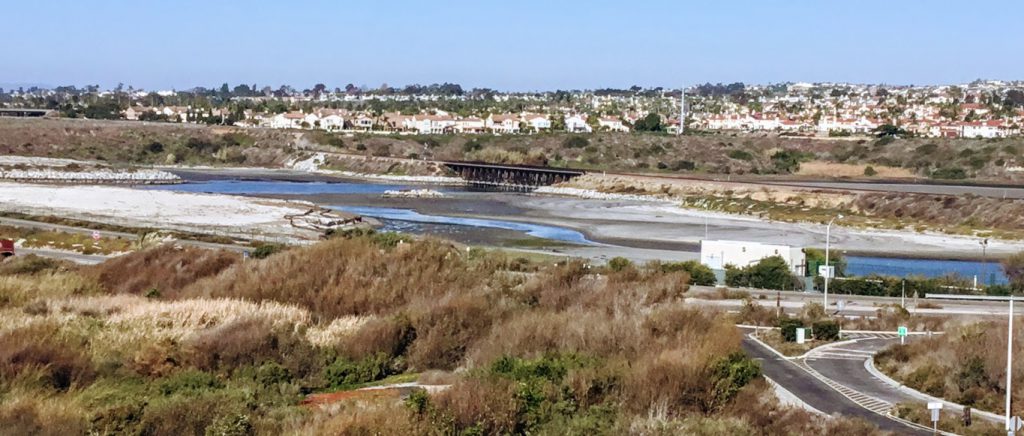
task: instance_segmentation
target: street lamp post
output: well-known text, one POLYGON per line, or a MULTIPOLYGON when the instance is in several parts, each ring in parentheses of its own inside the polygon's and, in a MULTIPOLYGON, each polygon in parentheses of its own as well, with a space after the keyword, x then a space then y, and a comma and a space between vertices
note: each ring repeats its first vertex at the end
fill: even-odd
POLYGON ((826 237, 825 260, 826 272, 824 280, 824 310, 828 311, 828 292, 831 273, 830 264, 830 231, 832 224, 838 219, 842 219, 844 215, 840 214, 831 219, 826 226, 826 237))
POLYGON ((1015 432, 1015 428, 1011 419, 1011 391, 1012 369, 1012 353, 1013 331, 1014 299, 1011 292, 1009 299, 1008 331, 1007 354, 1006 394, 1005 403, 1006 408, 1005 412, 1006 428, 1008 435, 1013 436, 1015 432))

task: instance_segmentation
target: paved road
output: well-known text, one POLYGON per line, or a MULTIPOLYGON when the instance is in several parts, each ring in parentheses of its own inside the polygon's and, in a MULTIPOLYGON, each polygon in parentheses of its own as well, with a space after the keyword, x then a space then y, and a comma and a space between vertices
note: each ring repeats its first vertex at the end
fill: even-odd
POLYGON ((66 260, 85 265, 92 265, 102 263, 111 257, 100 255, 90 255, 64 251, 33 248, 19 248, 15 251, 20 255, 33 254, 38 256, 66 260))
MULTIPOLYGON (((988 317, 995 316, 1005 318, 1009 307, 1005 302, 988 301, 941 300, 909 297, 905 299, 907 309, 912 315, 927 316, 947 316, 951 315, 988 317), (937 308, 917 308, 917 303, 926 301, 937 305, 937 308)), ((755 289, 742 289, 752 296, 751 301, 766 307, 775 308, 777 293, 781 298, 779 304, 786 313, 796 313, 803 309, 804 305, 809 302, 822 303, 823 294, 816 292, 775 291, 755 289)), ((886 305, 901 305, 902 298, 829 294, 830 310, 835 313, 837 301, 845 301, 844 310, 839 314, 845 316, 863 316, 874 317, 879 308, 886 305)), ((728 300, 689 298, 688 303, 722 308, 728 310, 738 310, 745 304, 745 300, 737 299, 728 300)), ((691 293, 707 293, 713 295, 717 293, 716 288, 703 286, 691 286, 691 293)), ((1024 315, 1024 308, 1016 305, 1015 313, 1024 315)))
MULTIPOLYGON (((875 376, 867 368, 868 361, 878 352, 899 341, 895 334, 856 334, 851 336, 854 342, 820 347, 808 353, 803 363, 815 372, 837 384, 839 389, 855 392, 861 403, 877 410, 888 410, 894 405, 900 403, 917 403, 923 408, 930 399, 924 398, 919 392, 915 395, 900 389, 875 376)), ((1002 420, 999 414, 984 415, 975 411, 974 416, 975 420, 986 420, 1001 425, 1002 420)), ((949 403, 943 413, 952 413, 958 416, 963 412, 959 406, 949 403)), ((913 336, 907 340, 914 340, 913 336)))
MULTIPOLYGON (((0 217, 0 224, 17 227, 34 228, 45 230, 59 231, 70 233, 91 234, 95 231, 104 237, 119 237, 134 241, 138 238, 138 234, 121 231, 101 230, 96 230, 89 228, 35 221, 21 219, 0 217)), ((190 239, 178 239, 177 244, 215 250, 226 250, 240 253, 247 250, 252 250, 252 247, 227 244, 206 243, 201 241, 190 241, 190 239)))
POLYGON ((896 183, 870 183, 848 182, 809 182, 766 182, 766 184, 845 190, 893 192, 913 193, 935 195, 964 195, 969 194, 986 197, 1013 199, 1024 199, 1024 188, 1014 187, 981 186, 961 185, 926 184, 896 183))
POLYGON ((765 376, 771 379, 806 403, 826 414, 861 418, 875 424, 881 429, 899 434, 916 435, 929 435, 931 432, 910 426, 882 415, 859 405, 793 362, 780 356, 749 338, 745 336, 742 343, 742 348, 750 357, 760 361, 762 370, 765 376))
MULTIPOLYGON (((111 238, 121 238, 134 241, 138 239, 138 235, 132 233, 90 229, 86 228, 11 218, 0 217, 0 225, 5 225, 17 227, 90 235, 94 232, 98 232, 102 237, 111 238)), ((34 254, 45 257, 69 260, 81 264, 96 264, 108 260, 110 256, 92 255, 39 248, 18 248, 17 253, 34 254)), ((222 249, 240 253, 252 249, 252 247, 241 245, 223 244, 182 239, 174 241, 175 243, 210 249, 222 249)))

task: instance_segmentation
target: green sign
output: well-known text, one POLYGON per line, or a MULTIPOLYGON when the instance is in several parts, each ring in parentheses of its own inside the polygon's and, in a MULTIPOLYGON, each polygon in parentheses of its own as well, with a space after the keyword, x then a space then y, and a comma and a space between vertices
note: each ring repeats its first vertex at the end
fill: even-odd
POLYGON ((907 327, 903 326, 899 326, 901 327, 898 327, 898 332, 897 332, 900 337, 904 337, 907 336, 908 332, 908 331, 907 327))

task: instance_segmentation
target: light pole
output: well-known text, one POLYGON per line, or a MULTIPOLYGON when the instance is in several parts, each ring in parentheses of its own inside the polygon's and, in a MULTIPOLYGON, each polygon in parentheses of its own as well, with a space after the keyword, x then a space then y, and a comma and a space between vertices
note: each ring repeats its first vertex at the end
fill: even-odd
POLYGON ((824 280, 824 305, 823 309, 827 311, 828 309, 828 292, 831 273, 830 264, 830 228, 837 219, 842 219, 844 215, 840 214, 831 219, 826 226, 826 237, 825 260, 825 272, 826 272, 824 280))
POLYGON ((983 257, 981 266, 982 276, 980 278, 983 283, 991 285, 991 282, 986 282, 984 277, 986 273, 988 268, 987 263, 987 251, 988 239, 986 238, 979 242, 982 248, 983 253, 983 257))
POLYGON ((1013 436, 1015 432, 1014 424, 1011 420, 1011 391, 1012 369, 1012 353, 1013 331, 1014 299, 1011 291, 1009 298, 1008 333, 1007 352, 1006 397, 1005 401, 1006 409, 1005 413, 1006 427, 1009 436, 1013 436))

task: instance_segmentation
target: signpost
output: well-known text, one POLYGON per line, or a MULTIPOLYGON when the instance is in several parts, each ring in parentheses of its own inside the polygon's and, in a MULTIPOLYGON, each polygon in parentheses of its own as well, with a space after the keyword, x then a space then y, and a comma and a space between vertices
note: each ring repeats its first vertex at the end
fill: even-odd
POLYGON ((931 412, 931 419, 933 423, 933 431, 938 434, 937 428, 937 424, 940 418, 940 413, 944 403, 938 402, 929 402, 927 407, 931 412))
POLYGON ((818 265, 818 275, 824 278, 835 278, 834 272, 835 274, 835 267, 830 265, 818 265))
POLYGON ((900 337, 901 345, 905 345, 905 338, 908 334, 908 330, 906 326, 899 326, 897 332, 898 336, 900 337))
POLYGON ((101 238, 101 234, 97 231, 93 231, 91 236, 93 240, 98 242, 101 238))

